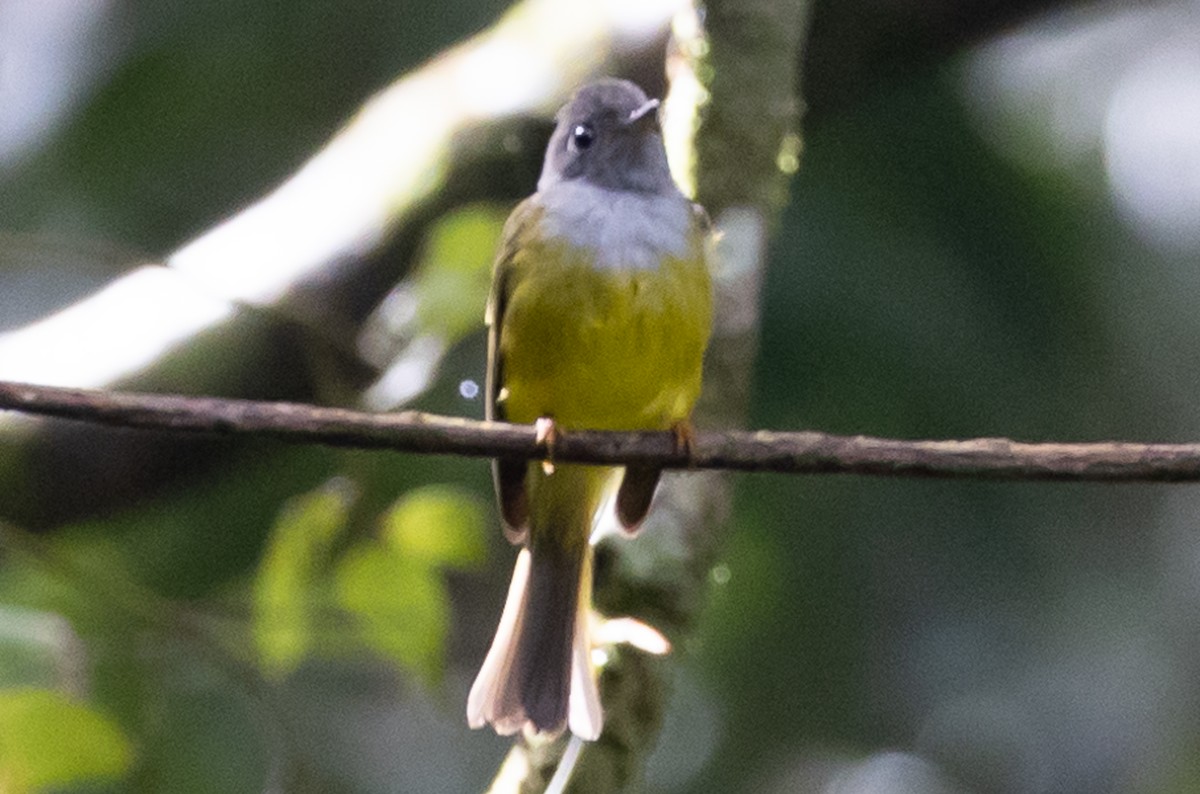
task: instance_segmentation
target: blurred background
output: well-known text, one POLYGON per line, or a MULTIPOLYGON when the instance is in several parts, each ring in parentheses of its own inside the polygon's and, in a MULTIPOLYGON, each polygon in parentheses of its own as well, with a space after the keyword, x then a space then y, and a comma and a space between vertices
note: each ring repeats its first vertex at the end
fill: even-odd
MULTIPOLYGON (((1200 4, 1193 1, 1096 2, 816 2, 802 71, 807 107, 801 168, 771 248, 750 425, 917 438, 999 435, 1028 440, 1196 441, 1200 430, 1200 4)), ((266 441, 184 440, 5 418, 0 459, 0 791, 345 792, 481 791, 495 772, 509 742, 465 727, 464 696, 493 631, 514 555, 499 535, 485 462, 286 446, 266 441)), ((988 483, 743 475, 696 633, 678 648, 670 708, 642 784, 648 792, 1200 792, 1200 497, 1193 486, 988 483)), ((505 13, 501 0, 281 3, 0 0, 0 334, 0 376, 37 371, 19 337, 36 322, 158 260, 270 190, 301 166, 374 92, 505 13)), ((493 245, 513 200, 534 188, 546 118, 508 136, 504 178, 464 202, 447 198, 414 238, 380 246, 387 298, 347 312, 357 331, 348 337, 295 306, 249 305, 215 342, 186 346, 161 366, 113 378, 118 385, 337 403, 364 392, 377 404, 481 417, 482 315, 493 245)), ((660 80, 661 55, 628 64, 629 74, 660 80)), ((84 325, 54 343, 77 345, 84 325)))

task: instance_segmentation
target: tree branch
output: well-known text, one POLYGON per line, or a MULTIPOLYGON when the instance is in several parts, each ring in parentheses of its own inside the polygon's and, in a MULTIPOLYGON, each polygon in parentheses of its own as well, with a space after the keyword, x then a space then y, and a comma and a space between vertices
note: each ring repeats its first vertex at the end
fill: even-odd
MULTIPOLYGON (((574 431, 560 435, 552 453, 558 461, 600 464, 652 463, 669 468, 805 474, 857 474, 890 476, 1043 481, 1142 482, 1200 482, 1200 445, 1123 442, 1066 443, 1024 443, 1001 438, 954 440, 908 440, 836 435, 813 431, 783 432, 761 431, 698 431, 688 453, 677 448, 673 433, 574 431)), ((300 404, 97 391, 0 382, 0 409, 135 429, 264 437, 341 447, 477 457, 511 455, 542 459, 549 451, 537 441, 533 426, 479 421, 414 412, 378 414, 300 404)))
MULTIPOLYGON (((553 113, 581 83, 604 73, 635 77, 653 92, 670 19, 686 0, 520 0, 487 30, 445 51, 372 96, 312 158, 275 189, 165 256, 162 264, 139 264, 95 293, 37 322, 0 334, 0 379, 102 389, 127 389, 302 401, 355 400, 383 368, 400 365, 408 374, 404 385, 416 388, 440 366, 442 354, 457 341, 420 327, 389 328, 389 349, 408 360, 367 360, 360 356, 364 320, 408 272, 432 222, 451 208, 475 201, 516 201, 533 189, 553 113)), ((126 503, 180 474, 178 449, 149 438, 136 450, 79 426, 69 433, 53 423, 41 423, 38 434, 14 433, 0 421, 0 492, 11 494, 0 511, 6 519, 42 529, 126 503), (54 461, 50 467, 27 465, 33 459, 54 461)), ((202 464, 215 450, 191 449, 188 464, 202 464)))

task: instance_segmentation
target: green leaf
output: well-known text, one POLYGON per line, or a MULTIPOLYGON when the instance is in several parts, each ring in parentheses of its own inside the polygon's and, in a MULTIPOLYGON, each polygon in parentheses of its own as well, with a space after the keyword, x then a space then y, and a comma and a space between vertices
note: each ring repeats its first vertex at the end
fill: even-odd
POLYGON ((335 576, 334 591, 339 606, 353 617, 363 642, 386 659, 431 684, 438 682, 442 676, 444 649, 450 621, 450 599, 440 569, 477 566, 486 556, 483 536, 484 510, 475 496, 461 489, 438 485, 414 489, 392 505, 381 518, 381 540, 363 542, 351 549, 339 563, 335 576))
POLYGON ((52 690, 28 688, 0 690, 0 791, 15 794, 87 782, 119 778, 129 772, 133 759, 133 747, 117 726, 101 714, 52 690))
POLYGON ((413 287, 417 310, 416 317, 419 332, 436 334, 451 342, 480 327, 482 309, 490 287, 492 261, 495 254, 495 247, 507 215, 507 209, 492 205, 478 204, 462 208, 438 220, 429 233, 419 259, 413 287))
POLYGON ((484 539, 484 511, 476 496, 460 489, 444 486, 427 486, 410 492, 394 504, 382 518, 384 542, 401 558, 415 564, 466 569, 480 565, 485 558, 486 550, 484 539))
POLYGON ((440 680, 443 667, 443 653, 449 625, 449 596, 437 571, 421 562, 405 558, 394 548, 373 541, 359 544, 342 559, 335 574, 335 595, 340 606, 354 617, 366 644, 379 654, 431 684, 440 680))
POLYGON ((354 489, 347 480, 334 479, 315 491, 295 499, 286 506, 273 529, 254 585, 254 636, 262 664, 269 675, 282 675, 294 669, 314 645, 313 606, 316 594, 320 591, 332 546, 345 529, 350 508, 355 498, 354 489))

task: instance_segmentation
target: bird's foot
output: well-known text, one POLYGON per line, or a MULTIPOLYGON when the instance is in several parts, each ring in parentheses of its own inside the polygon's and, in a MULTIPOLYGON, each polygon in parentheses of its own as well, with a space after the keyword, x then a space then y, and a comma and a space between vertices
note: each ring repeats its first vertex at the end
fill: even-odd
POLYGON ((671 428, 675 442, 675 452, 686 457, 690 469, 693 458, 693 450, 696 434, 695 428, 689 418, 674 423, 671 428))
POLYGON ((541 463, 543 471, 546 475, 554 474, 555 466, 553 459, 555 445, 560 434, 553 418, 548 416, 538 418, 535 423, 536 443, 545 448, 546 456, 541 463))

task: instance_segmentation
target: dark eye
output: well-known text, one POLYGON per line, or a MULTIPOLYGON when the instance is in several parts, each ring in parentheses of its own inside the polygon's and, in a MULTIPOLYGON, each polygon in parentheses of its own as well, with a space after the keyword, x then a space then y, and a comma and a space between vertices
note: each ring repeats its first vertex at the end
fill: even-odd
POLYGON ((569 147, 573 151, 581 151, 589 148, 595 139, 595 132, 591 125, 587 124, 578 124, 572 129, 569 141, 569 147))

